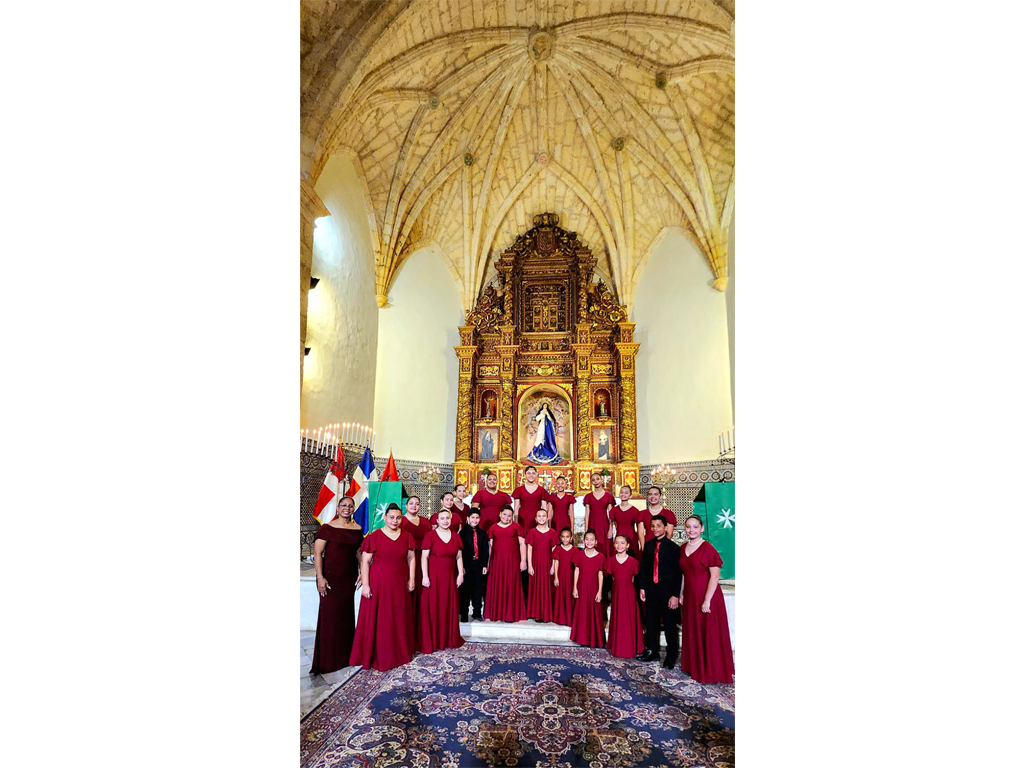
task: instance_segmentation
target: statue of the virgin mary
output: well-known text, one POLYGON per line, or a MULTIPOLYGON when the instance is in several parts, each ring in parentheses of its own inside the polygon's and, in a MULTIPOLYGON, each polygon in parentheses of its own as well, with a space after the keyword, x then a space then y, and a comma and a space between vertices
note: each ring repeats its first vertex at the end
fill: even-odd
POLYGON ((556 425, 555 418, 549 403, 545 402, 534 419, 538 422, 535 442, 526 460, 539 464, 549 464, 558 463, 562 460, 558 452, 556 441, 556 425))

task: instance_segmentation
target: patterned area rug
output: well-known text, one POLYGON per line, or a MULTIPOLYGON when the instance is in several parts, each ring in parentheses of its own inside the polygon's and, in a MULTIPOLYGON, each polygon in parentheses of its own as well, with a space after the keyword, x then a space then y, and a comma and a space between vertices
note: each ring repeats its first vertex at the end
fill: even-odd
POLYGON ((734 686, 698 684, 679 670, 665 670, 656 664, 616 658, 599 648, 469 643, 459 649, 417 656, 407 665, 387 672, 361 671, 303 719, 301 726, 301 765, 305 768, 336 766, 344 768, 468 768, 474 766, 520 766, 562 768, 593 765, 608 768, 643 766, 730 768, 734 765, 734 686))

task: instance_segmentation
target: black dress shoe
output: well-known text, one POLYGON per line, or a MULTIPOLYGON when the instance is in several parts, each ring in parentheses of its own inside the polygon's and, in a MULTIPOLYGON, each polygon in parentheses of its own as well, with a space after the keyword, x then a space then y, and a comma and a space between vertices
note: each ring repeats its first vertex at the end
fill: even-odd
POLYGON ((656 661, 660 659, 660 654, 654 652, 648 649, 638 656, 637 659, 641 661, 647 662, 656 661))
POLYGON ((472 618, 473 621, 482 621, 483 617, 479 615, 474 615, 472 618))
POLYGON ((665 669, 671 669, 675 667, 677 659, 668 657, 667 656, 665 660, 662 665, 665 669))

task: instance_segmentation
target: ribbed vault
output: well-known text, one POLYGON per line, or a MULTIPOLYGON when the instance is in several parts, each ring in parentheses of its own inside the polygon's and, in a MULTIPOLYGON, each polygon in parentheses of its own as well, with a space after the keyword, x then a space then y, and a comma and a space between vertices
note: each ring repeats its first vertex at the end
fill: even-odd
POLYGON ((628 304, 647 253, 667 227, 682 227, 702 250, 719 291, 727 285, 726 233, 732 216, 734 148, 733 3, 704 0, 550 0, 479 3, 462 0, 414 0, 402 2, 333 3, 303 2, 303 166, 313 181, 328 158, 339 151, 352 155, 362 176, 375 244, 378 302, 382 307, 402 261, 420 244, 435 243, 444 252, 468 310, 493 273, 494 258, 544 210, 558 213, 563 227, 576 231, 599 258, 598 271, 609 277, 622 303, 628 304))

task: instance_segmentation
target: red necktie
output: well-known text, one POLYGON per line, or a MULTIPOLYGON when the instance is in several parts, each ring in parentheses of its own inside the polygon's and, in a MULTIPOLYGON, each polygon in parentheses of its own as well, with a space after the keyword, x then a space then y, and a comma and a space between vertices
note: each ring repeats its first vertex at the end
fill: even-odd
POLYGON ((473 532, 474 554, 474 559, 478 559, 479 557, 478 541, 475 529, 473 532))
POLYGON ((660 542, 661 541, 657 542, 655 547, 654 564, 654 571, 653 580, 656 585, 659 580, 658 570, 659 558, 659 548, 660 542))

